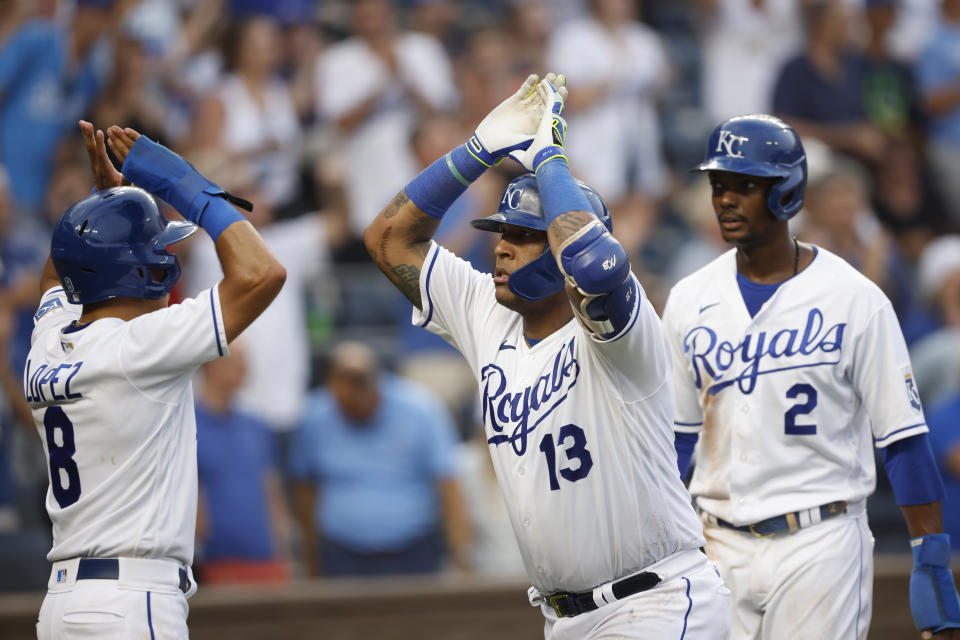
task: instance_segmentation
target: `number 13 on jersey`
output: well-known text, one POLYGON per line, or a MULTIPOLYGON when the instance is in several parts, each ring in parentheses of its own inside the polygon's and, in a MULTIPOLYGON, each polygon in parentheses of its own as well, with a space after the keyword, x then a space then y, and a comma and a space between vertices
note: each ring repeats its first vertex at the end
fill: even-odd
POLYGON ((557 475, 570 482, 575 482, 587 476, 593 465, 591 453, 586 448, 586 435, 578 425, 568 424, 561 428, 555 441, 553 435, 548 433, 541 439, 539 449, 544 454, 547 464, 549 479, 549 485, 552 492, 560 489, 560 485, 557 475), (566 458, 566 464, 557 470, 557 454, 559 450, 566 458))

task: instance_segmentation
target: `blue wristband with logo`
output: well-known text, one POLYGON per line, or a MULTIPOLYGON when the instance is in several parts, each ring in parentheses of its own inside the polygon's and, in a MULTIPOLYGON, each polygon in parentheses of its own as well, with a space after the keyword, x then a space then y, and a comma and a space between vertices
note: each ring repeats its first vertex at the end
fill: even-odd
POLYGON ((468 150, 466 143, 454 149, 419 173, 403 190, 414 204, 429 216, 440 219, 459 196, 489 167, 468 150))

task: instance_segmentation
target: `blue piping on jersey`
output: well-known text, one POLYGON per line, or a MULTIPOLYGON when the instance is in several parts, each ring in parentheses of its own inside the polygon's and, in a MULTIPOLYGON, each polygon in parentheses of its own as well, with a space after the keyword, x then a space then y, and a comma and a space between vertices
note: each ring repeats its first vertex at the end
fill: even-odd
POLYGON ((688 600, 688 607, 684 617, 683 628, 681 635, 680 640, 684 640, 688 619, 689 614, 692 608, 692 599, 690 596, 690 580, 685 577, 681 578, 686 582, 686 596, 688 600))
POLYGON ((213 296, 213 287, 210 290, 210 300, 217 345, 218 352, 221 357, 224 356, 220 339, 219 330, 213 296))
POLYGON ((47 295, 50 295, 58 293, 63 293, 65 289, 61 288, 53 289, 49 291, 47 295))
POLYGON ((151 598, 151 592, 148 590, 146 595, 147 601, 147 614, 148 624, 150 635, 151 640, 155 640, 154 630, 152 626, 151 598))
POLYGON ((875 445, 878 445, 882 442, 897 434, 907 430, 916 428, 922 426, 926 426, 924 421, 916 424, 901 428, 894 431, 879 439, 875 439, 875 445))
POLYGON ((430 264, 428 268, 425 286, 427 297, 428 312, 425 321, 418 326, 425 327, 432 321, 433 307, 430 289, 430 280, 432 275, 432 271, 440 249, 438 244, 434 250, 434 255, 431 260, 430 264))
POLYGON ((702 426, 703 422, 688 423, 676 421, 674 421, 674 425, 679 426, 689 427, 702 426))
POLYGON ((71 324, 61 329, 62 333, 68 334, 76 332, 86 328, 93 322, 79 323, 75 321, 71 324))

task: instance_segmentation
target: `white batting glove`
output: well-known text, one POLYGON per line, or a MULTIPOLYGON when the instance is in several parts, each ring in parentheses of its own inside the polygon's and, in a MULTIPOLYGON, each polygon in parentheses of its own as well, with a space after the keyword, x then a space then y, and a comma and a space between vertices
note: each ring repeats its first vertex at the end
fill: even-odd
POLYGON ((511 151, 525 149, 530 146, 540 120, 542 99, 536 92, 539 76, 530 74, 517 92, 498 105, 483 119, 466 145, 467 150, 478 160, 488 167, 498 163, 511 151))
POLYGON ((536 93, 539 97, 542 109, 532 143, 526 147, 511 151, 509 155, 526 169, 533 172, 547 159, 564 154, 563 145, 567 122, 561 116, 567 94, 564 75, 549 74, 536 86, 536 93))

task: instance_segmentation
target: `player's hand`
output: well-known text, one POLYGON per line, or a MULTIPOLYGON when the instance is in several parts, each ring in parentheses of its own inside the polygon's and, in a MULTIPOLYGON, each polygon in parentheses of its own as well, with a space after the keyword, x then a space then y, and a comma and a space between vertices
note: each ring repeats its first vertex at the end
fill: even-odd
POLYGON ((565 76, 549 74, 536 86, 536 92, 539 97, 542 108, 534 137, 530 145, 525 149, 511 151, 510 156, 528 170, 535 172, 540 165, 550 158, 563 154, 563 148, 566 124, 562 114, 567 93, 565 85, 565 76))
POLYGON ((111 149, 122 164, 125 160, 133 145, 140 136, 138 132, 131 128, 121 128, 118 126, 114 125, 108 128, 108 143, 111 149))
POLYGON ((539 77, 533 73, 526 79, 517 92, 499 104, 483 119, 467 144, 467 149, 485 165, 490 166, 498 163, 510 152, 517 149, 525 149, 530 146, 540 119, 542 107, 542 101, 535 91, 539 77))
POLYGON ((114 166, 106 152, 105 138, 103 130, 95 130, 91 122, 80 120, 79 125, 94 177, 94 183, 97 191, 130 184, 114 166))

